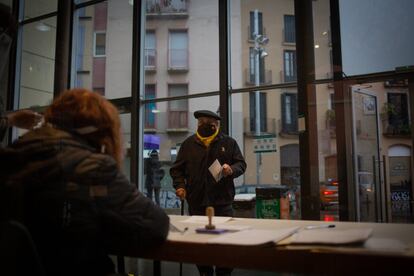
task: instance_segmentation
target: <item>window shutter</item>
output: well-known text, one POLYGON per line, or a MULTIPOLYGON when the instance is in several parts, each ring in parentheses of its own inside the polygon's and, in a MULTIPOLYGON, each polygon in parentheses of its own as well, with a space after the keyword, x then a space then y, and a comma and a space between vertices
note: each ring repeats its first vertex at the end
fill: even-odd
POLYGON ((281 101, 282 123, 282 132, 287 132, 287 128, 286 115, 286 94, 284 93, 282 94, 281 95, 281 101))
POLYGON ((255 132, 255 94, 254 92, 250 92, 249 95, 249 104, 250 118, 249 116, 250 122, 250 130, 251 132, 255 132))
POLYGON ((263 92, 261 93, 260 94, 260 116, 261 132, 267 132, 267 115, 266 117, 267 111, 267 102, 266 97, 267 99, 267 94, 263 92))
POLYGON ((291 94, 291 100, 292 98, 291 105, 291 114, 292 120, 291 129, 294 133, 298 132, 297 124, 298 118, 297 118, 298 113, 297 104, 297 94, 291 94))
POLYGON ((260 12, 259 11, 258 16, 259 34, 262 34, 263 36, 263 26, 262 17, 262 13, 260 12))

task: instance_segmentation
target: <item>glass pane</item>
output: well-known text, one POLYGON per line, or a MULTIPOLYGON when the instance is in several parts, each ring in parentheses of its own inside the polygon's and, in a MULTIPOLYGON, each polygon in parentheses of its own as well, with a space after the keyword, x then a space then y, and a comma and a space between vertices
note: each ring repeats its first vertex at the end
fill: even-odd
POLYGON ((172 185, 172 180, 169 174, 169 170, 172 164, 175 160, 181 144, 187 137, 194 134, 197 128, 197 121, 193 115, 194 111, 201 109, 207 109, 213 111, 217 111, 219 99, 217 95, 213 97, 206 97, 193 99, 165 102, 149 103, 144 106, 144 122, 155 120, 153 127, 144 129, 143 146, 143 156, 144 160, 140 163, 144 173, 140 188, 156 202, 159 200, 159 204, 171 213, 179 214, 180 201, 175 195, 175 190, 172 185), (146 177, 153 175, 154 170, 161 179, 160 183, 156 182, 156 186, 151 186, 151 181, 146 177), (181 101, 186 101, 187 110, 181 110, 179 116, 176 115, 177 111, 171 109, 172 106, 177 107, 182 106, 181 101), (185 127, 177 128, 171 128, 171 125, 178 125, 184 121, 186 122, 185 127), (150 159, 158 154, 159 163, 150 159), (156 105, 156 109, 152 108, 156 105), (158 183, 160 187, 158 190, 158 183))
POLYGON ((313 8, 313 26, 314 44, 315 66, 315 79, 325 79, 333 77, 332 70, 332 48, 331 39, 330 16, 330 0, 321 0, 312 2, 313 8))
POLYGON ((288 0, 286 1, 277 0, 273 1, 230 1, 231 5, 231 17, 230 21, 231 25, 230 35, 231 43, 231 85, 234 89, 253 86, 282 83, 296 81, 296 58, 294 12, 294 0, 288 0))
POLYGON ((96 32, 95 35, 95 51, 94 55, 95 57, 100 56, 105 56, 106 52, 106 34, 104 33, 100 33, 96 32))
POLYGON ((124 149, 124 158, 122 166, 122 169, 127 178, 130 180, 130 171, 131 149, 131 114, 129 113, 123 113, 125 114, 120 114, 121 125, 123 137, 124 149))
POLYGON ((256 92, 237 94, 232 95, 232 117, 231 134, 237 141, 243 153, 247 163, 247 172, 236 181, 236 193, 235 212, 236 216, 268 218, 300 219, 300 172, 299 149, 299 139, 296 122, 293 126, 292 121, 297 122, 297 102, 296 89, 290 88, 257 92, 261 94, 258 98, 254 97, 256 92), (247 196, 251 194, 256 195, 256 205, 244 206, 237 201, 237 197, 247 196), (271 200, 275 202, 269 213, 264 212, 264 204, 273 204, 271 200), (252 128, 256 124, 262 127, 259 132, 252 128), (261 105, 255 105, 255 99, 260 99, 261 105), (273 197, 270 201, 264 200, 273 197), (272 108, 263 108, 267 106, 272 108), (290 114, 285 116, 282 114, 290 114))
POLYGON ((352 88, 353 106, 354 138, 354 161, 356 185, 357 211, 357 217, 359 221, 368 221, 375 222, 381 220, 381 210, 380 203, 381 185, 377 174, 379 162, 379 148, 377 116, 377 97, 369 90, 353 86, 352 88))
POLYGON ((75 12, 74 19, 73 53, 72 87, 84 87, 102 94, 108 99, 127 97, 131 96, 132 25, 132 7, 127 0, 122 1, 116 0, 111 0, 79 9, 75 12))
POLYGON ((357 156, 353 163, 357 171, 356 182, 359 216, 361 221, 412 222, 413 213, 409 201, 412 196, 413 186, 411 178, 412 173, 411 164, 412 141, 410 112, 409 107, 409 96, 408 81, 404 79, 399 80, 391 79, 387 81, 352 86, 354 115, 355 148, 357 156), (378 141, 376 145, 375 133, 378 133, 378 141))
POLYGON ((316 86, 317 119, 318 139, 319 161, 319 175, 321 211, 321 220, 328 221, 335 221, 339 220, 339 201, 337 169, 336 127, 335 114, 334 92, 333 85, 329 84, 321 84, 316 86))
POLYGON ((188 69, 188 36, 187 31, 170 31, 169 52, 169 68, 180 69, 188 69))
POLYGON ((219 58, 218 35, 218 0, 203 1, 199 0, 191 1, 174 0, 170 1, 146 0, 146 20, 145 25, 146 29, 144 58, 146 84, 157 84, 157 90, 156 97, 169 97, 169 85, 186 83, 188 87, 188 94, 193 94, 219 90, 219 58))
POLYGON ((156 67, 156 44, 155 31, 149 30, 146 33, 145 41, 144 58, 144 65, 146 70, 155 69, 156 67))
MULTIPOLYGON (((1 21, 0 28, 0 50, 1 48, 0 55, 0 114, 6 109, 7 105, 7 100, 8 82, 9 74, 8 70, 9 66, 9 57, 12 41, 11 34, 9 30, 9 22, 5 21, 1 21)), ((2 18, 7 18, 11 16, 11 9, 12 1, 0 1, 0 14, 2 18)))
POLYGON ((387 0, 370 1, 348 0, 340 0, 340 20, 343 69, 344 73, 349 76, 352 75, 364 74, 387 71, 393 71, 398 67, 414 65, 414 57, 411 46, 414 42, 414 38, 412 26, 414 26, 414 18, 411 13, 414 9, 414 1, 410 0, 399 0, 398 2, 387 0))
POLYGON ((56 16, 48 19, 24 25, 23 27, 22 40, 21 67, 20 78, 20 93, 19 108, 26 108, 32 106, 41 106, 48 105, 51 101, 53 97, 54 83, 55 46, 56 40, 56 16))
POLYGON ((56 0, 24 0, 24 5, 24 19, 27 19, 57 11, 57 5, 58 1, 56 0))

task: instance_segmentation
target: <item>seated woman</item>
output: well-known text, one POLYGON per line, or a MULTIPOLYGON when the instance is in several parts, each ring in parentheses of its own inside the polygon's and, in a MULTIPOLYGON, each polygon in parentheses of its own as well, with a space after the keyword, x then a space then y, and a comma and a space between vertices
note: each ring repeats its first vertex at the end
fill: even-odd
POLYGON ((115 252, 119 254, 131 249, 140 250, 162 243, 168 237, 169 219, 163 210, 137 190, 136 186, 130 183, 121 171, 122 149, 120 120, 117 109, 107 100, 98 94, 82 89, 74 89, 62 93, 44 113, 45 125, 25 134, 9 148, 0 152, 0 181, 14 197, 23 201, 18 204, 18 200, 9 200, 16 206, 7 209, 6 217, 20 219, 31 232, 48 275, 106 275, 114 272, 114 266, 107 254, 115 252))

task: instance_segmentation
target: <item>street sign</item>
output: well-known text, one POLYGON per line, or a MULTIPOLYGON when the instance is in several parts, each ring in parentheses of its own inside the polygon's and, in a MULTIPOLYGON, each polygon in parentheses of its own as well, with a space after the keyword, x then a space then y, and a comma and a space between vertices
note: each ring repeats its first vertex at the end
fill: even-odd
POLYGON ((276 136, 272 135, 265 135, 263 136, 256 136, 253 140, 253 152, 256 153, 272 152, 276 152, 277 151, 276 142, 276 136))

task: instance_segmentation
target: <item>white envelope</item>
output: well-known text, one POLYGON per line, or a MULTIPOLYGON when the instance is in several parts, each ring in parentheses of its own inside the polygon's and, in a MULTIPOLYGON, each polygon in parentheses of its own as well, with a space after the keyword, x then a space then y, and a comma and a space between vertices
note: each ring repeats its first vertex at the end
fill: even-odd
POLYGON ((216 158, 215 161, 210 165, 209 170, 216 182, 219 182, 220 180, 223 176, 222 172, 223 168, 219 161, 216 158))

